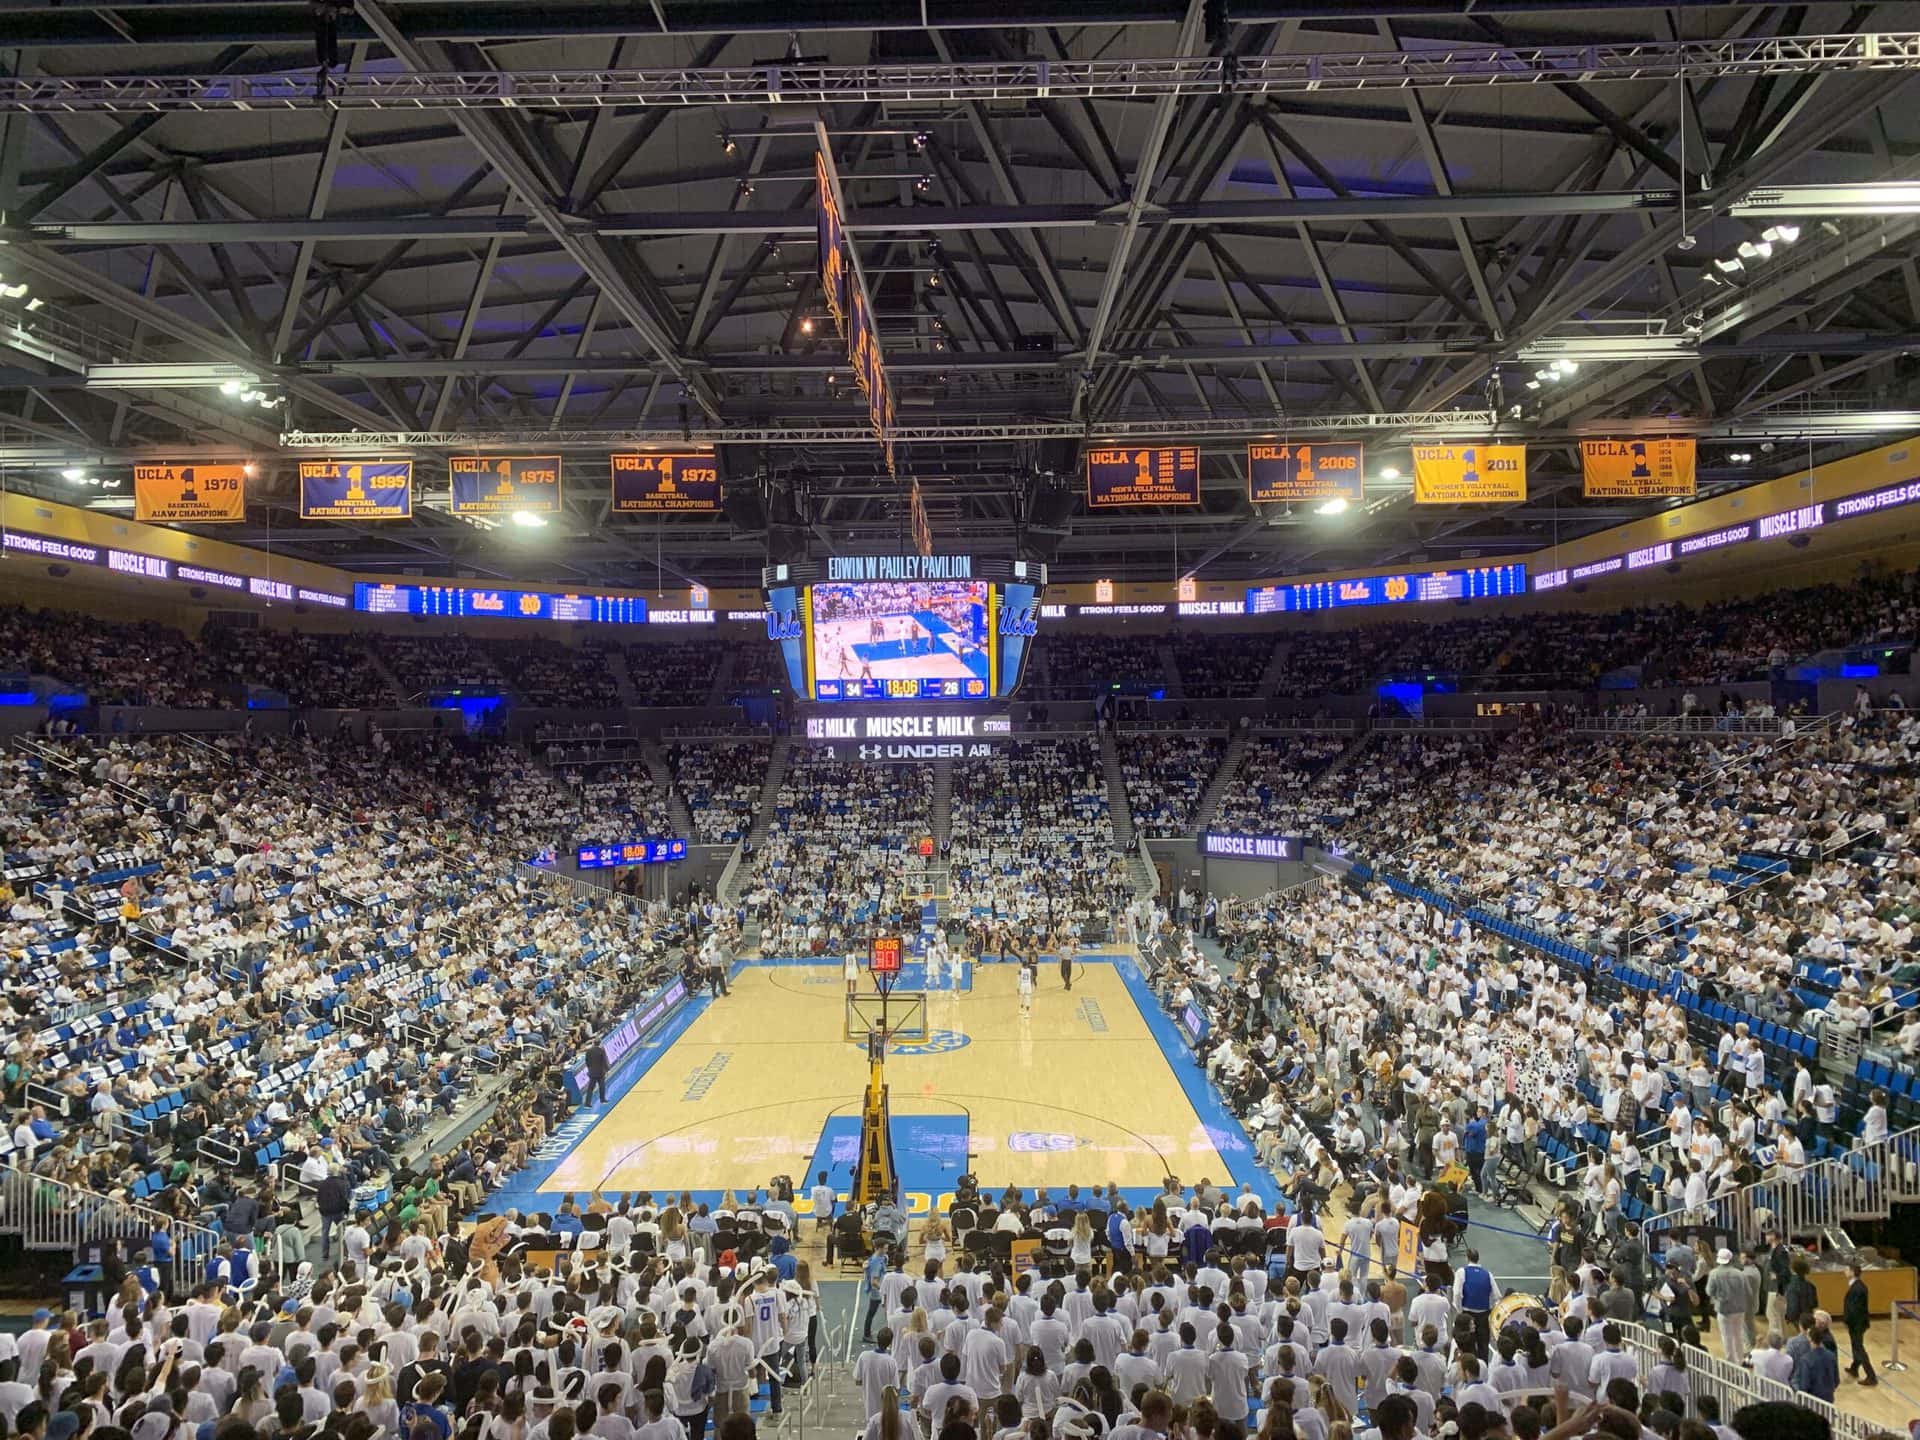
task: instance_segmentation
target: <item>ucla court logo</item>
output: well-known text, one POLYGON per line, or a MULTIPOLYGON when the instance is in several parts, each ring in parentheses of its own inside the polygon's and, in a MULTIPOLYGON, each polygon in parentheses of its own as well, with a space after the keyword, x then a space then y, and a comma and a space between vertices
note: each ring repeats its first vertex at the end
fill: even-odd
POLYGON ((949 1053, 965 1048, 971 1043, 971 1037, 967 1033, 946 1029, 928 1030, 925 1040, 895 1042, 889 1046, 889 1054, 900 1056, 919 1056, 949 1053))
POLYGON ((1092 1142, 1084 1138, 1060 1132, 1016 1131, 1008 1135, 1008 1150, 1015 1153, 1060 1153, 1091 1147, 1092 1142))

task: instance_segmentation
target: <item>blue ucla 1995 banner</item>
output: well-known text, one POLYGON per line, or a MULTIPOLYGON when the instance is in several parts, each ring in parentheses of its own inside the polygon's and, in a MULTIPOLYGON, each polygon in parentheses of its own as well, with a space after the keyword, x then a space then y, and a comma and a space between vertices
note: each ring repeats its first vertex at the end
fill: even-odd
POLYGON ((412 464, 410 460, 325 460, 300 463, 300 514, 304 519, 403 519, 411 517, 412 464))
POLYGON ((557 456, 476 456, 454 457, 450 460, 451 512, 457 514, 501 514, 522 511, 538 514, 558 514, 561 508, 561 460, 557 456))

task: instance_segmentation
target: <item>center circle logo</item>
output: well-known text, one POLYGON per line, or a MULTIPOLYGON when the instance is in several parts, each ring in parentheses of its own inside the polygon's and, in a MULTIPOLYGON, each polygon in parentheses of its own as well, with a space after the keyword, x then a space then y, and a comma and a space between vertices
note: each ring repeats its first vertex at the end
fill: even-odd
POLYGON ((903 1056, 918 1056, 948 1053, 962 1049, 971 1044, 971 1037, 967 1033, 946 1029, 933 1029, 928 1032, 925 1039, 913 1041, 896 1041, 889 1046, 889 1054, 903 1056))
POLYGON ((1028 1153, 1066 1152, 1081 1148, 1089 1148, 1091 1142, 1080 1137, 1058 1132, 1017 1131, 1009 1133, 1008 1148, 1011 1152, 1028 1153))

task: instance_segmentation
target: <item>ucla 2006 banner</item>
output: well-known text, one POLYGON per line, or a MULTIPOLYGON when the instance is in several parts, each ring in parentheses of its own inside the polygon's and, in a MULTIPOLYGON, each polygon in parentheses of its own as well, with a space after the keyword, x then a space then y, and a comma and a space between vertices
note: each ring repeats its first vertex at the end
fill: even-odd
POLYGON ((1359 443, 1320 443, 1291 445, 1266 443, 1248 445, 1248 479, 1250 500, 1255 503, 1307 502, 1343 499, 1356 506, 1364 499, 1364 446, 1359 443))
POLYGON ((152 522, 230 523, 244 521, 244 466, 237 464, 208 465, 137 465, 134 470, 135 519, 152 522))
POLYGON ((1090 509, 1152 505, 1196 505, 1200 503, 1198 447, 1136 447, 1087 450, 1087 502, 1090 509))
POLYGON ((1522 502, 1527 498, 1526 445, 1453 444, 1412 446, 1415 504, 1460 504, 1522 502))
POLYGON ((1696 493, 1696 441, 1690 438, 1583 440, 1581 447, 1583 467, 1583 494, 1587 498, 1693 497, 1696 493))
POLYGON ((496 514, 524 511, 540 514, 558 514, 561 509, 561 462, 558 456, 518 457, 494 456, 469 456, 450 459, 451 511, 456 514, 496 514))
POLYGON ((719 507, 720 491, 716 457, 709 454, 646 454, 612 455, 612 511, 625 513, 714 511, 719 507))
POLYGON ((327 460, 300 463, 300 514, 305 519, 403 519, 411 517, 412 460, 337 461, 327 460))

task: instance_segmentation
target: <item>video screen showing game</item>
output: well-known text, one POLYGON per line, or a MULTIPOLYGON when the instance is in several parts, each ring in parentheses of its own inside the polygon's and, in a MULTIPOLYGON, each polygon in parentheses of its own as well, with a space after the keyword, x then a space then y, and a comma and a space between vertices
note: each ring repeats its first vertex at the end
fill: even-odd
POLYGON ((810 586, 810 663, 813 698, 824 701, 939 698, 986 699, 994 694, 993 651, 989 604, 990 585, 985 581, 821 583, 810 586))

